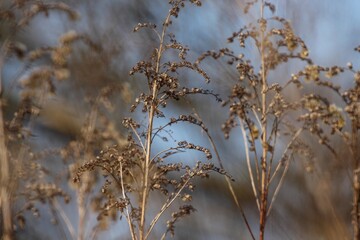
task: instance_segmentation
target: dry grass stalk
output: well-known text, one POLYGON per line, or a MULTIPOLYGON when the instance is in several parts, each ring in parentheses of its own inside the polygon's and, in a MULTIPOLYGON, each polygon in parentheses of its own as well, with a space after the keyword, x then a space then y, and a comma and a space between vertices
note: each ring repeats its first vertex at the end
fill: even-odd
MULTIPOLYGON (((269 73, 276 70, 279 65, 293 59, 311 63, 311 59, 307 58, 308 52, 307 48, 303 41, 295 35, 289 23, 285 19, 275 16, 265 17, 265 11, 269 10, 270 14, 275 14, 275 6, 269 2, 254 0, 245 5, 245 14, 252 7, 257 5, 260 9, 259 18, 256 24, 252 23, 242 28, 227 39, 230 43, 238 39, 240 47, 244 48, 248 46, 248 39, 253 40, 260 62, 259 66, 253 65, 250 59, 245 59, 244 54, 236 54, 227 48, 222 49, 218 52, 209 51, 199 58, 199 63, 209 56, 215 59, 222 57, 228 58, 229 65, 235 64, 239 75, 238 81, 233 87, 230 97, 223 105, 229 105, 229 118, 222 127, 227 139, 232 128, 240 126, 244 144, 246 161, 256 204, 259 212, 259 239, 264 240, 266 222, 288 169, 290 161, 297 152, 296 145, 302 144, 299 138, 301 131, 293 131, 291 120, 292 114, 300 108, 300 102, 288 102, 285 92, 289 86, 294 83, 290 80, 284 83, 269 84, 269 73), (285 140, 288 135, 292 136, 286 148, 282 149, 282 156, 277 156, 276 151, 280 151, 281 145, 277 144, 277 139, 281 137, 285 140), (270 192, 270 184, 274 185, 274 191, 270 192), (279 179, 280 169, 282 173, 279 179), (276 183, 274 178, 278 178, 276 183)), ((300 88, 301 84, 295 83, 300 88)))
MULTIPOLYGON (((265 239, 267 220, 272 211, 293 159, 301 155, 311 161, 313 149, 300 140, 304 132, 308 132, 340 162, 347 162, 352 183, 352 219, 353 239, 360 239, 360 152, 359 148, 360 110, 360 71, 354 69, 352 65, 325 67, 315 65, 309 57, 307 46, 294 32, 289 22, 285 19, 275 16, 275 7, 270 1, 256 0, 244 4, 245 13, 258 6, 259 20, 245 26, 228 38, 229 43, 237 41, 241 48, 249 48, 249 43, 254 43, 258 65, 242 53, 236 54, 228 48, 204 53, 195 63, 187 59, 188 48, 177 41, 175 35, 169 32, 173 21, 187 3, 200 6, 201 0, 170 0, 170 9, 159 31, 156 25, 148 23, 139 23, 133 30, 150 29, 158 38, 158 46, 152 50, 150 58, 138 62, 131 71, 129 75, 141 74, 148 91, 139 93, 130 111, 143 114, 145 121, 141 122, 134 118, 125 118, 122 123, 129 133, 126 139, 105 112, 113 109, 111 97, 118 93, 123 94, 125 87, 106 86, 100 90, 97 97, 89 100, 90 110, 77 136, 62 150, 47 149, 41 152, 34 153, 29 144, 34 123, 48 97, 55 93, 57 82, 67 79, 70 75, 68 63, 75 42, 81 41, 96 52, 102 50, 86 36, 70 31, 60 37, 58 46, 44 47, 29 51, 20 43, 13 40, 16 33, 28 25, 35 16, 55 10, 63 11, 73 20, 78 16, 69 6, 61 3, 48 3, 37 1, 14 0, 0 6, 0 17, 8 21, 11 30, 9 36, 2 44, 0 52, 0 73, 9 57, 15 57, 24 61, 24 69, 18 72, 15 80, 21 80, 21 102, 11 121, 6 121, 4 115, 3 80, 0 75, 0 199, 3 239, 14 239, 14 225, 25 226, 25 213, 30 211, 37 218, 40 214, 39 203, 46 203, 63 238, 69 235, 80 240, 97 237, 98 232, 107 228, 110 220, 116 221, 125 216, 131 240, 144 240, 156 237, 154 231, 167 211, 181 201, 179 208, 172 213, 161 239, 175 234, 175 224, 184 217, 194 212, 195 208, 191 204, 195 178, 208 178, 211 172, 216 172, 224 175, 233 199, 241 213, 251 237, 255 239, 253 228, 249 223, 232 184, 232 179, 225 171, 219 153, 209 130, 196 112, 169 118, 165 110, 169 102, 185 99, 190 95, 200 94, 215 98, 229 109, 229 116, 221 128, 228 139, 233 128, 239 127, 243 140, 245 160, 258 213, 259 240, 265 239), (225 102, 211 90, 185 86, 182 77, 183 68, 196 73, 207 82, 211 79, 199 64, 207 57, 227 59, 230 66, 235 64, 238 78, 225 102), (172 161, 172 157, 189 150, 201 152, 206 160, 212 159, 211 150, 187 141, 178 141, 176 145, 157 150, 158 141, 169 141, 165 136, 174 125, 187 123, 197 126, 207 137, 218 161, 219 168, 212 163, 199 161, 193 164, 172 161), (59 185, 45 180, 45 176, 52 177, 52 173, 39 161, 52 155, 60 155, 70 167, 61 179, 70 178, 70 173, 75 174, 76 204, 78 212, 78 230, 74 229, 70 219, 57 201, 59 197, 69 204, 70 196, 59 185), (277 70, 280 65, 296 59, 306 66, 287 81, 271 83, 271 72, 277 70), (335 93, 342 101, 341 107, 334 104, 328 96, 314 93, 306 94, 301 90, 306 84, 318 86, 323 90, 335 93), (346 73, 353 74, 354 85, 345 91, 330 79, 346 73), (88 227, 89 201, 93 206, 93 211, 98 213, 98 221, 90 234, 85 231, 88 227), (349 160, 345 160, 335 145, 335 139, 341 139, 351 155, 349 160), (290 86, 295 86, 301 94, 300 99, 290 101, 286 93, 290 86), (151 209, 154 197, 159 197, 162 201, 156 213, 151 217, 151 209), (15 214, 13 203, 23 198, 27 203, 15 214), (165 118, 168 122, 162 126, 157 126, 157 118, 165 118), (99 189, 100 177, 104 177, 99 194, 91 194, 99 189), (50 60, 46 65, 41 64, 44 59, 50 60), (177 58, 173 58, 172 52, 177 52, 177 58)), ((360 53, 360 46, 354 49, 360 53)))
MULTIPOLYGON (((159 46, 153 50, 150 59, 141 61, 131 70, 130 75, 137 73, 143 74, 147 83, 148 93, 141 93, 130 110, 134 111, 142 104, 142 112, 147 114, 145 128, 133 118, 124 118, 123 125, 131 131, 125 146, 116 146, 103 150, 97 159, 86 163, 78 170, 75 180, 79 181, 83 173, 96 167, 100 167, 111 176, 112 180, 107 179, 102 191, 108 200, 104 212, 117 208, 120 214, 124 214, 129 226, 130 235, 133 240, 137 239, 142 240, 149 239, 155 226, 166 211, 180 198, 184 203, 192 200, 190 193, 194 189, 193 180, 198 177, 202 178, 208 177, 210 172, 214 171, 223 174, 227 173, 210 163, 197 162, 193 167, 180 163, 171 163, 166 161, 171 157, 188 149, 205 153, 206 160, 212 158, 210 150, 186 141, 180 141, 177 146, 171 147, 154 153, 154 143, 157 138, 167 141, 167 139, 159 135, 168 128, 175 124, 184 122, 199 126, 202 130, 206 129, 202 121, 191 115, 181 115, 177 118, 171 117, 165 126, 154 128, 154 120, 166 117, 162 109, 167 106, 168 101, 173 100, 177 101, 191 94, 201 94, 213 96, 220 101, 217 95, 208 90, 200 88, 188 88, 182 84, 178 71, 182 69, 188 69, 197 73, 208 82, 210 77, 200 68, 198 64, 187 61, 186 56, 189 49, 178 42, 173 34, 168 32, 168 28, 172 25, 172 20, 177 17, 187 1, 181 0, 169 1, 171 7, 162 25, 162 29, 158 33, 156 25, 148 23, 139 23, 133 30, 138 31, 142 28, 148 28, 154 32, 158 38, 159 46), (151 221, 147 221, 149 213, 149 200, 156 191, 165 195, 165 200, 158 212, 151 221), (164 56, 170 50, 178 52, 178 59, 168 62, 163 60, 164 56), (120 197, 118 194, 116 188, 120 189, 120 197), (113 180, 117 187, 113 186, 113 180)), ((167 229, 162 238, 169 234, 174 235, 175 223, 196 210, 190 204, 180 206, 179 211, 172 213, 171 218, 167 223, 167 229)), ((193 5, 201 5, 201 1, 190 1, 193 5)))

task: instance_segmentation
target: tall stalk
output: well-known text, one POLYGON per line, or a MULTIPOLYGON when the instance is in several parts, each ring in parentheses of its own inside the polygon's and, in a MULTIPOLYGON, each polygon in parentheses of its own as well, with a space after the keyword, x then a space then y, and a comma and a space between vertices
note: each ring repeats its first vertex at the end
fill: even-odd
POLYGON ((302 131, 296 131, 296 124, 292 124, 293 115, 289 118, 299 107, 299 103, 288 101, 285 91, 288 86, 294 83, 297 87, 301 87, 300 83, 290 80, 269 85, 269 71, 276 71, 278 65, 286 63, 291 59, 296 59, 310 63, 312 62, 307 57, 308 52, 305 44, 293 31, 290 24, 287 20, 275 15, 275 6, 268 1, 262 0, 255 0, 246 3, 244 10, 246 14, 252 6, 256 5, 260 7, 259 18, 256 25, 252 23, 244 26, 227 39, 231 43, 238 39, 241 48, 246 48, 247 44, 254 42, 260 59, 259 64, 253 64, 250 59, 246 58, 244 53, 237 54, 227 48, 223 49, 217 54, 211 53, 206 54, 216 59, 222 56, 231 59, 227 62, 231 65, 236 64, 236 69, 239 74, 238 80, 233 87, 228 100, 224 105, 229 105, 229 116, 222 128, 227 139, 233 127, 240 126, 245 150, 245 156, 253 193, 259 213, 259 239, 263 240, 265 236, 265 229, 267 220, 289 167, 290 160, 297 151, 292 145, 306 146, 298 139, 302 131), (283 135, 288 143, 285 147, 277 142, 278 137, 283 135), (273 16, 265 19, 265 10, 270 10, 273 16), (276 149, 280 149, 282 155, 278 157, 276 149), (269 192, 270 183, 274 187, 274 191, 269 192))
POLYGON ((13 233, 12 225, 11 204, 11 196, 9 187, 10 183, 10 170, 7 147, 6 146, 6 140, 3 109, 4 104, 2 94, 3 96, 3 89, 2 72, 4 61, 7 41, 5 41, 2 46, 0 50, 0 170, 1 174, 0 185, 0 201, 3 229, 4 234, 3 237, 4 240, 11 240, 13 233))
POLYGON ((151 92, 152 99, 149 113, 148 114, 148 123, 146 145, 146 153, 144 171, 143 183, 142 204, 141 209, 140 232, 140 240, 146 239, 145 234, 145 229, 144 227, 145 223, 145 219, 146 207, 149 189, 149 174, 151 155, 152 140, 153 130, 153 123, 156 109, 158 104, 156 100, 157 100, 158 90, 158 81, 157 76, 159 76, 159 71, 162 54, 163 50, 164 38, 166 32, 167 24, 172 13, 169 11, 163 26, 162 32, 160 38, 160 43, 157 52, 156 66, 155 73, 156 77, 154 79, 152 87, 152 94, 151 92))
POLYGON ((260 235, 259 239, 262 240, 264 239, 266 219, 267 209, 267 195, 268 190, 267 175, 267 151, 268 153, 267 146, 267 105, 266 98, 267 80, 266 76, 265 55, 265 45, 264 47, 265 42, 264 35, 266 28, 264 20, 264 0, 262 0, 260 6, 260 38, 261 44, 260 48, 261 60, 261 81, 262 85, 261 92, 262 111, 261 114, 261 128, 262 136, 261 141, 262 147, 261 170, 261 191, 260 214, 260 235))
POLYGON ((352 215, 353 235, 353 239, 355 240, 359 240, 360 238, 360 156, 358 135, 357 128, 357 119, 353 120, 352 121, 351 146, 352 150, 353 164, 353 198, 352 215))

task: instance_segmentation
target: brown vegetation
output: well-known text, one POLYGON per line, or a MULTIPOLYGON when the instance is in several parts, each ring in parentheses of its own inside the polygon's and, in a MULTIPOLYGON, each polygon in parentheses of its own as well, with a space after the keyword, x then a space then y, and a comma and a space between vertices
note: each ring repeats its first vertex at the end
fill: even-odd
MULTIPOLYGON (((288 20, 276 15, 276 7, 271 1, 255 0, 243 4, 243 12, 239 17, 251 15, 255 20, 236 31, 228 38, 228 45, 218 50, 209 50, 197 57, 172 32, 185 6, 191 8, 203 6, 200 0, 170 0, 168 12, 160 24, 139 23, 132 29, 150 40, 136 48, 144 56, 130 71, 112 68, 115 58, 125 57, 119 47, 99 32, 94 21, 89 24, 95 32, 94 36, 70 30, 60 36, 56 46, 25 47, 18 36, 40 15, 50 16, 55 10, 72 21, 78 21, 79 15, 69 3, 28 0, 9 0, 0 2, 0 197, 1 235, 4 240, 21 238, 22 232, 34 218, 43 218, 59 228, 58 232, 51 233, 52 239, 95 239, 113 223, 126 222, 121 229, 127 229, 120 238, 138 240, 193 236, 192 222, 179 221, 196 211, 196 199, 205 196, 222 199, 213 210, 218 218, 225 218, 229 226, 222 237, 232 239, 242 236, 253 239, 268 239, 268 225, 285 215, 295 222, 305 218, 303 228, 307 227, 306 219, 330 218, 331 228, 322 223, 306 237, 344 238, 360 239, 360 72, 353 65, 324 67, 316 64, 310 56, 310 50, 288 20), (226 110, 227 116, 221 127, 201 117, 201 109, 208 108, 210 104, 226 110), (216 84, 217 76, 226 76, 230 71, 232 79, 230 87, 223 98, 216 84), (220 146, 226 145, 241 149, 242 154, 237 150, 235 161, 222 156, 220 146), (20 66, 12 80, 4 79, 4 70, 16 60, 20 66), (285 183, 306 191, 296 191, 300 198, 293 200, 291 196, 280 197, 280 192, 295 191, 284 187, 285 183), (292 66, 294 61, 301 68, 289 76, 283 73, 284 66, 292 66), (305 199, 308 209, 292 209, 293 203, 305 199), (176 139, 178 127, 189 135, 187 139, 176 139), (352 81, 346 87, 336 83, 336 77, 352 81), (61 144, 48 144, 51 134, 61 140, 61 144), (207 71, 207 63, 227 70, 207 71), (214 138, 217 128, 221 128, 225 138, 214 138), (231 214, 243 224, 238 231, 231 214), (348 187, 342 196, 335 196, 342 186, 348 187), (246 169, 231 167, 243 160, 246 169), (317 185, 307 187, 305 182, 312 178, 317 185), (305 167, 290 169, 300 161, 305 167), (139 85, 127 82, 128 74, 139 85), (195 144, 197 136, 203 137, 202 144, 195 144), (83 110, 77 112, 75 106, 78 102, 83 110), (97 215, 95 223, 89 221, 93 215, 97 215), (249 180, 242 180, 245 171, 249 180), (66 206, 70 206, 73 211, 70 215, 66 206), (352 205, 347 205, 352 193, 352 205), (175 223, 182 230, 176 232, 175 223), (320 155, 318 149, 327 149, 320 155), (345 207, 335 206, 335 201, 345 207), (331 167, 341 169, 331 171, 331 167)), ((146 4, 141 5, 136 13, 147 16, 146 4)), ((288 237, 296 239, 288 228, 288 237)), ((34 238, 46 238, 46 232, 34 238)), ((200 211, 196 215, 206 214, 200 211)))

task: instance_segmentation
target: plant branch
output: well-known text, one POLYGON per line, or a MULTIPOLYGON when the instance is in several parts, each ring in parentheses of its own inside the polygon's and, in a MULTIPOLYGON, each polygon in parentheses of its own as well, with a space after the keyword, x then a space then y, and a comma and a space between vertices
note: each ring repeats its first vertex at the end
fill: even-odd
POLYGON ((265 63, 265 42, 264 33, 266 29, 266 21, 264 18, 264 4, 265 4, 264 0, 261 0, 260 12, 260 44, 261 66, 261 83, 262 87, 261 94, 262 105, 261 110, 262 110, 261 123, 262 136, 261 138, 262 148, 261 171, 261 190, 260 219, 260 235, 259 239, 262 240, 264 239, 266 219, 267 206, 268 190, 268 184, 266 180, 267 172, 267 154, 268 150, 267 135, 267 118, 266 111, 267 107, 266 94, 267 86, 266 71, 267 71, 265 63))
POLYGON ((159 47, 157 50, 157 54, 156 67, 155 71, 156 75, 153 80, 152 87, 152 100, 149 113, 147 134, 146 149, 146 154, 144 168, 143 190, 142 193, 141 211, 140 224, 140 240, 144 240, 145 228, 145 216, 148 193, 149 170, 150 164, 152 140, 153 122, 156 109, 157 108, 156 101, 158 89, 158 81, 159 69, 163 50, 164 40, 165 35, 169 20, 171 15, 171 11, 170 10, 164 22, 159 47))
POLYGON ((164 204, 159 212, 153 219, 148 230, 144 239, 146 240, 157 222, 162 215, 169 207, 173 202, 179 195, 181 192, 186 186, 189 181, 190 181, 191 177, 190 175, 189 177, 184 183, 182 187, 174 194, 173 193, 173 197, 168 199, 165 204, 164 204))
POLYGON ((3 85, 2 76, 4 63, 6 55, 6 46, 8 42, 6 40, 2 45, 0 52, 0 169, 1 173, 0 184, 0 202, 2 221, 3 240, 9 240, 13 239, 13 229, 11 209, 11 196, 9 187, 10 179, 10 165, 8 157, 8 152, 6 144, 5 126, 4 119, 3 109, 4 105, 3 100, 3 85))
POLYGON ((250 179, 253 191, 256 201, 259 212, 260 210, 260 206, 259 199, 257 194, 257 190, 256 188, 254 179, 251 167, 250 157, 249 153, 249 149, 246 137, 246 133, 242 119, 239 118, 240 126, 242 133, 244 144, 246 157, 248 169, 250 177, 250 179))
MULTIPOLYGON (((250 234, 253 240, 255 240, 255 237, 252 231, 249 223, 246 216, 244 211, 240 203, 232 185, 231 180, 227 175, 225 175, 225 179, 227 183, 228 188, 231 194, 236 205, 239 209, 243 219, 250 234)), ((222 162, 221 158, 213 139, 209 132, 210 131, 205 131, 211 145, 214 150, 216 156, 220 167, 222 168, 220 169, 225 169, 222 162)), ((202 120, 197 112, 195 108, 193 108, 194 113, 197 118, 202 122, 202 120)))
MULTIPOLYGON (((132 240, 136 240, 137 239, 135 233, 133 224, 131 216, 129 213, 128 205, 127 203, 125 209, 126 215, 126 219, 128 223, 131 235, 132 240)), ((127 198, 124 187, 123 174, 123 168, 122 164, 121 159, 119 159, 120 167, 120 180, 121 182, 122 196, 125 201, 127 198)))

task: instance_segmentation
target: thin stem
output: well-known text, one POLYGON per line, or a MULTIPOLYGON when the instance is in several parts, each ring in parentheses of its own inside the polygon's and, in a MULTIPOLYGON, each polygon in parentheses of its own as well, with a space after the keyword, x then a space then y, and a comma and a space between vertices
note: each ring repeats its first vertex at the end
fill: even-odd
POLYGON ((249 130, 252 143, 254 146, 254 155, 255 159, 254 159, 256 170, 256 175, 257 183, 260 184, 260 170, 259 165, 258 154, 257 150, 255 146, 255 141, 253 129, 249 120, 246 117, 245 122, 247 125, 249 130))
POLYGON ((282 175, 278 184, 274 192, 274 195, 273 196, 267 212, 267 216, 269 216, 270 213, 273 205, 275 201, 279 191, 283 183, 284 179, 285 176, 288 170, 290 164, 290 160, 292 156, 287 160, 287 161, 282 175))
POLYGON ((259 125, 260 126, 261 126, 261 122, 259 117, 255 109, 253 108, 252 107, 252 111, 259 125))
MULTIPOLYGON (((255 237, 252 231, 249 223, 246 216, 244 211, 240 203, 232 185, 231 180, 228 176, 225 175, 225 179, 227 183, 228 187, 229 190, 233 198, 236 205, 239 209, 243 219, 251 236, 253 240, 255 240, 255 237)), ((205 131, 209 140, 210 143, 214 151, 218 161, 219 165, 222 168, 220 169, 225 169, 222 162, 221 158, 213 139, 210 134, 209 131, 205 131)), ((193 108, 194 114, 201 122, 203 122, 198 113, 197 113, 195 108, 193 108)))
POLYGON ((168 152, 172 150, 177 150, 177 152, 182 152, 182 151, 178 149, 182 149, 182 147, 170 147, 170 148, 163 150, 157 153, 150 161, 151 162, 155 161, 156 158, 162 154, 168 152))
POLYGON ((267 172, 267 158, 268 146, 267 139, 267 118, 266 111, 267 103, 266 99, 267 81, 266 76, 265 53, 265 41, 264 34, 266 26, 264 26, 264 10, 264 0, 261 0, 261 4, 260 8, 261 12, 260 31, 260 40, 261 70, 262 88, 261 92, 262 108, 261 107, 262 113, 261 119, 262 139, 261 137, 262 146, 263 152, 262 150, 261 169, 261 193, 260 216, 260 235, 259 239, 262 240, 264 239, 266 219, 267 206, 268 188, 268 184, 266 180, 267 172))
MULTIPOLYGON (((126 219, 128 223, 132 239, 132 240, 136 240, 137 239, 135 234, 134 229, 133 223, 131 218, 131 214, 130 216, 128 206, 127 204, 125 208, 126 215, 126 219)), ((121 182, 122 196, 125 201, 127 198, 124 187, 123 174, 123 168, 121 160, 119 158, 120 166, 120 180, 121 182)))
POLYGON ((72 239, 76 239, 76 236, 75 231, 71 222, 67 216, 64 211, 59 205, 56 199, 56 197, 52 202, 53 205, 56 210, 58 211, 61 218, 65 224, 70 234, 72 239))
POLYGON ((49 202, 50 208, 50 210, 54 218, 55 223, 58 225, 59 225, 59 230, 61 235, 63 239, 67 239, 65 229, 65 227, 64 227, 62 222, 61 222, 59 217, 57 211, 56 207, 54 205, 54 201, 52 198, 49 202))
POLYGON ((10 171, 6 145, 5 140, 4 127, 2 107, 3 105, 1 97, 0 100, 0 158, 1 180, 1 188, 0 195, 1 211, 3 219, 2 220, 3 225, 2 227, 4 232, 3 233, 4 240, 8 240, 12 239, 12 233, 13 231, 12 226, 11 203, 11 198, 10 189, 8 189, 10 178, 9 170, 10 171))
POLYGON ((267 180, 268 184, 271 184, 269 183, 270 179, 272 170, 273 161, 275 156, 275 152, 277 144, 277 139, 279 127, 279 122, 280 122, 278 118, 276 117, 273 122, 272 131, 271 129, 270 137, 268 141, 271 142, 271 141, 273 137, 272 148, 273 148, 271 152, 271 156, 270 156, 268 169, 267 180))
POLYGON ((245 151, 247 164, 250 177, 250 179, 253 191, 256 201, 259 212, 260 210, 260 206, 259 199, 257 194, 257 190, 256 188, 254 179, 251 167, 249 151, 249 149, 246 137, 246 133, 242 119, 239 118, 240 126, 242 133, 244 143, 245 147, 245 151))
POLYGON ((189 181, 190 181, 191 177, 191 175, 184 183, 182 187, 174 194, 172 198, 168 199, 168 201, 164 204, 159 212, 154 218, 150 224, 149 230, 148 230, 144 239, 146 240, 157 222, 162 215, 169 207, 173 202, 179 195, 186 186, 189 181))
MULTIPOLYGON (((77 198, 78 208, 78 213, 79 217, 78 224, 79 226, 77 239, 79 240, 83 240, 85 236, 86 220, 86 216, 88 212, 86 209, 87 201, 87 193, 90 183, 90 179, 91 177, 89 172, 88 172, 84 174, 83 180, 79 189, 77 198)), ((88 127, 87 125, 86 131, 84 135, 85 142, 84 143, 84 150, 85 154, 84 159, 90 159, 92 158, 90 149, 89 148, 89 140, 93 137, 91 137, 95 128, 97 117, 97 110, 94 106, 90 113, 88 127)))
POLYGON ((163 234, 161 238, 161 240, 165 240, 166 234, 168 232, 163 233, 163 234))
POLYGON ((10 179, 10 165, 8 157, 8 153, 6 143, 5 126, 4 122, 3 107, 3 101, 2 97, 3 93, 3 88, 2 73, 6 52, 5 54, 6 49, 7 41, 5 41, 2 46, 0 50, 0 167, 1 171, 0 186, 0 200, 2 220, 3 240, 9 240, 13 239, 12 215, 11 212, 11 196, 9 187, 10 179))
POLYGON ((353 235, 353 239, 355 240, 359 240, 360 238, 360 183, 360 160, 359 143, 357 127, 357 119, 353 120, 352 121, 352 131, 351 146, 354 154, 353 155, 353 203, 352 213, 353 235))
POLYGON ((273 180, 275 176, 276 176, 282 165, 283 164, 282 159, 285 159, 285 156, 288 151, 294 142, 298 137, 303 130, 303 128, 300 128, 294 135, 293 137, 287 145, 280 159, 274 172, 269 181, 269 185, 273 180))
POLYGON ((149 185, 149 169, 151 157, 151 146, 152 140, 153 122, 156 108, 157 108, 155 99, 156 101, 158 90, 158 85, 157 76, 159 73, 161 58, 163 50, 164 38, 165 34, 171 14, 170 10, 164 22, 159 47, 157 51, 156 70, 155 68, 156 75, 153 82, 152 91, 152 102, 150 108, 148 120, 149 121, 148 126, 147 133, 146 150, 146 154, 144 168, 143 189, 142 193, 141 212, 139 231, 140 236, 140 240, 144 240, 145 226, 145 216, 149 185))
POLYGON ((136 130, 132 124, 130 124, 132 130, 136 137, 137 137, 140 144, 144 152, 145 154, 146 152, 146 150, 142 142, 141 138, 136 130))

